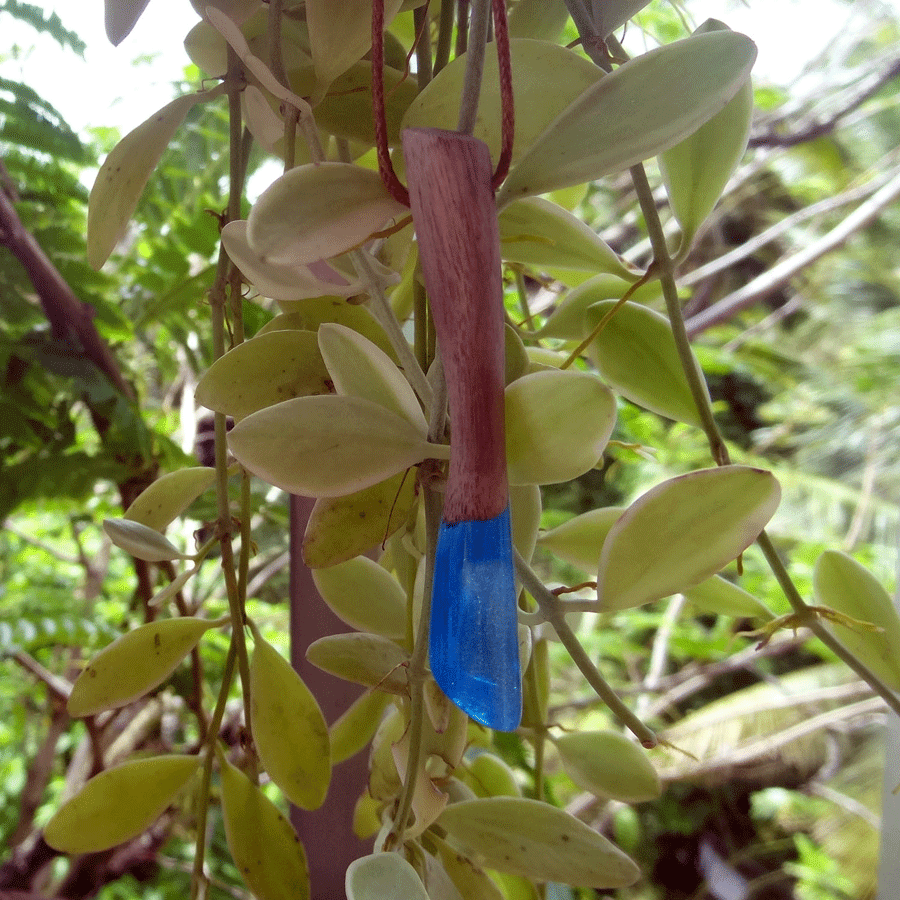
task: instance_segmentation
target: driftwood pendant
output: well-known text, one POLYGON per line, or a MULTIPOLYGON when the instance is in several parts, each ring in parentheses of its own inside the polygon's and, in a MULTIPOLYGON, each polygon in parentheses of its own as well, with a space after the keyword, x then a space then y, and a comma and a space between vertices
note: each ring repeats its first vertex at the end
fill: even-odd
POLYGON ((517 729, 521 716, 521 682, 504 432, 504 318, 499 237, 489 152, 483 141, 459 133, 434 129, 406 129, 402 135, 411 207, 422 268, 447 381, 452 441, 452 450, 432 588, 430 667, 443 692, 472 718, 501 732, 517 729))

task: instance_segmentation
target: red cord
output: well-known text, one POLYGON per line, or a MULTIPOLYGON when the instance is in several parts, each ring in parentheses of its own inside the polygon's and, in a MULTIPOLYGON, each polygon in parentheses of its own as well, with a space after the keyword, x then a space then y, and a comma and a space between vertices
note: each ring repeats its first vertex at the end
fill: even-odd
POLYGON ((409 203, 409 194, 405 186, 400 182, 393 168, 388 145, 383 75, 384 55, 383 39, 384 21, 384 0, 372 0, 372 46, 371 50, 373 114, 379 172, 384 185, 393 198, 408 207, 409 203))
MULTIPOLYGON (((388 146, 383 73, 384 60, 383 55, 384 0, 373 0, 372 11, 372 46, 371 53, 373 114, 379 172, 386 189, 400 203, 409 206, 409 194, 407 189, 400 181, 393 167, 388 146)), ((515 122, 510 45, 505 0, 493 0, 493 11, 495 38, 497 48, 502 114, 502 139, 500 156, 492 178, 492 186, 496 190, 507 176, 511 161, 515 127, 515 122)))
POLYGON ((515 124, 510 45, 507 16, 504 0, 493 0, 494 28, 497 48, 502 114, 502 141, 501 152, 492 180, 492 186, 496 190, 505 178, 509 170, 513 147, 515 124))

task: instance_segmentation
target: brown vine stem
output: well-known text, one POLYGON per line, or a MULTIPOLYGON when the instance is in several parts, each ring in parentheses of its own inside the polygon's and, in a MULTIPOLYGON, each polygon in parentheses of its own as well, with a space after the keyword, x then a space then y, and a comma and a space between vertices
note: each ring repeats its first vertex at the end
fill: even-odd
MULTIPOLYGON (((220 691, 220 705, 223 711, 236 661, 241 680, 246 729, 250 729, 250 696, 249 663, 244 631, 244 598, 240 590, 247 580, 239 578, 232 543, 232 523, 228 489, 227 439, 226 418, 223 413, 214 413, 216 486, 221 562, 228 600, 232 627, 229 661, 220 691)), ((230 221, 239 217, 244 174, 242 128, 240 93, 243 83, 242 66, 235 51, 229 45, 226 84, 229 103, 230 137, 230 177, 228 205, 226 218, 230 221)), ((207 745, 200 788, 197 838, 191 892, 191 900, 196 900, 201 894, 205 853, 205 824, 214 751, 222 716, 218 709, 207 733, 207 745)), ((213 356, 215 360, 225 354, 225 324, 228 287, 235 288, 231 278, 232 265, 221 244, 215 279, 209 295, 212 322, 213 356)), ((241 551, 241 557, 249 553, 249 543, 245 538, 241 551)), ((251 777, 256 777, 255 766, 251 759, 251 777)), ((242 517, 247 519, 250 507, 244 507, 242 517)))

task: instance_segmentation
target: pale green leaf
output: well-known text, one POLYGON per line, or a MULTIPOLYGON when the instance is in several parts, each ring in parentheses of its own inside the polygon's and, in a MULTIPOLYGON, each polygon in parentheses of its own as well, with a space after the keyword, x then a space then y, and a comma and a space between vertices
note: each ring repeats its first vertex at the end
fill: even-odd
POLYGON ((104 265, 115 247, 124 236, 141 194, 169 143, 191 108, 202 99, 200 94, 181 96, 165 106, 123 138, 110 153, 100 168, 90 194, 88 212, 87 237, 87 253, 90 266, 98 270, 104 265))
POLYGON ((158 531, 139 522, 124 519, 106 519, 103 523, 104 531, 116 546, 138 559, 155 562, 187 558, 187 555, 183 553, 158 531))
POLYGON ((695 471, 666 481, 640 496, 611 528, 602 549, 597 580, 599 610, 612 611, 634 607, 662 598, 700 583, 734 559, 754 541, 776 510, 780 497, 780 487, 772 474, 759 469, 735 465, 695 471))
MULTIPOLYGON (((682 253, 690 246, 697 231, 715 207, 728 181, 741 159, 747 146, 754 106, 753 90, 749 75, 726 106, 685 140, 664 152, 659 159, 660 168, 666 187, 671 208, 683 231, 682 253)), ((727 26, 715 20, 709 20, 694 33, 699 34, 720 30, 727 30, 727 26)))
POLYGON ((893 690, 900 691, 900 617, 889 594, 871 572, 847 554, 834 550, 828 550, 821 554, 814 567, 813 584, 817 603, 830 608, 861 623, 857 625, 828 622, 828 627, 848 649, 854 653, 893 690))
MULTIPOLYGON (((601 301, 621 299, 630 288, 629 283, 614 275, 602 274, 590 278, 566 293, 562 300, 551 313, 544 325, 537 331, 536 337, 557 338, 568 340, 582 340, 589 332, 587 313, 589 307, 601 301)), ((638 287, 631 296, 630 300, 649 302, 661 296, 661 289, 658 280, 638 287)))
POLYGON ((744 617, 770 619, 774 617, 771 611, 760 601, 748 592, 732 582, 715 574, 713 577, 683 591, 686 600, 703 612, 740 618, 744 617))
POLYGON ((390 638, 404 638, 407 630, 406 593, 396 579, 376 562, 363 555, 342 563, 313 571, 313 579, 322 598, 340 619, 359 631, 367 631, 390 638))
POLYGON ((221 236, 223 244, 230 258, 250 285, 261 295, 279 301, 298 301, 310 298, 353 296, 362 292, 362 285, 358 277, 342 259, 325 261, 319 260, 312 264, 282 265, 263 261, 247 242, 247 220, 236 220, 229 223, 223 228, 221 236))
MULTIPOLYGON (((602 71, 584 57, 558 45, 541 40, 513 39, 510 44, 516 119, 513 161, 519 159, 556 116, 586 90, 604 77, 602 71)), ((465 54, 450 62, 423 90, 409 107, 402 123, 403 129, 432 127, 453 130, 457 128, 466 61, 465 54)), ((494 161, 498 158, 501 148, 502 103, 500 97, 496 45, 493 41, 487 47, 473 136, 487 143, 494 161)))
POLYGON ((611 392, 594 376, 584 372, 549 370, 532 373, 517 380, 506 388, 506 440, 509 480, 511 484, 546 484, 567 481, 577 477, 595 466, 601 458, 615 423, 616 407, 611 392))
POLYGON ((634 883, 640 875, 638 867, 621 851, 600 834, 565 811, 540 801, 516 797, 493 797, 460 802, 447 807, 437 821, 447 832, 449 839, 463 853, 491 868, 541 881, 552 881, 587 887, 608 888, 623 887, 634 883))
POLYGON ((255 412, 240 422, 229 434, 229 445, 236 458, 249 470, 267 482, 289 492, 312 497, 340 496, 364 489, 428 458, 447 459, 450 447, 429 443, 413 425, 381 406, 360 398, 329 395, 297 398, 255 412))
POLYGON ((745 81, 756 56, 756 46, 745 36, 727 30, 694 36, 635 57, 585 91, 553 120, 511 171, 498 196, 499 207, 521 196, 538 194, 600 178, 658 154, 681 141, 722 109, 745 81))
POLYGON ((603 544, 611 528, 624 512, 624 507, 604 507, 583 513, 540 535, 538 539, 540 546, 551 551, 555 555, 585 572, 592 574, 596 572, 603 544))
POLYGON ((403 900, 429 900, 429 895, 414 868, 400 854, 380 852, 354 860, 347 869, 345 880, 345 888, 348 900, 386 900, 390 898, 403 898, 403 900))
POLYGON ((628 282, 636 281, 640 274, 609 247, 589 226, 561 207, 545 199, 532 197, 510 203, 499 215, 499 226, 502 256, 504 260, 528 265, 538 269, 554 267, 612 274, 628 282))
POLYGON ((408 421, 424 435, 428 432, 428 425, 421 407, 409 383, 389 356, 364 336, 342 325, 323 322, 318 331, 319 348, 337 393, 369 400, 382 406, 408 421))
POLYGON ((238 345, 214 362, 201 378, 195 392, 196 401, 209 409, 232 416, 237 422, 257 411, 290 399, 331 393, 329 374, 321 355, 315 332, 300 330, 284 330, 265 333, 238 345))
POLYGON ((126 510, 124 518, 137 522, 157 531, 161 531, 188 508, 188 506, 211 486, 215 479, 215 469, 208 467, 190 467, 163 475, 142 491, 126 510))
POLYGON ((645 750, 620 732, 604 730, 595 731, 569 732, 554 740, 566 773, 578 787, 604 797, 612 798, 628 803, 637 803, 655 799, 661 795, 661 785, 659 777, 645 750))
MULTIPOLYGON (((339 15, 332 0, 306 0, 306 19, 308 26, 311 53, 318 81, 314 102, 321 100, 331 83, 360 59, 370 50, 372 42, 372 0, 342 0, 339 15)), ((400 7, 402 0, 384 0, 383 16, 385 29, 389 26, 400 7)))
POLYGON ((326 636, 310 644, 306 655, 310 663, 340 678, 388 693, 403 694, 408 693, 408 682, 406 674, 408 656, 396 643, 379 635, 363 633, 349 633, 326 636))
MULTIPOLYGON (((660 313, 635 303, 627 302, 615 312, 589 347, 588 353, 601 375, 615 391, 635 404, 672 419, 700 427, 701 421, 683 369, 668 319, 660 313)), ((590 331, 615 307, 616 301, 609 300, 592 305, 585 315, 585 328, 590 331)))
POLYGON ((247 236, 250 247, 264 262, 279 265, 301 265, 336 256, 364 242, 393 218, 406 212, 406 207, 391 197, 377 172, 351 164, 335 162, 297 166, 283 175, 264 191, 252 208, 248 217, 247 236))

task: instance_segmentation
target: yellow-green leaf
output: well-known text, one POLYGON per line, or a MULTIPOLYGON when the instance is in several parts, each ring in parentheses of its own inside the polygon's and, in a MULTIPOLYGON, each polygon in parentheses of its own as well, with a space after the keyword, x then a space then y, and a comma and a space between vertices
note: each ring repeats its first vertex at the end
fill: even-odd
POLYGON ((537 541, 542 547, 549 550, 557 556, 586 573, 592 574, 596 571, 603 545, 610 530, 624 511, 624 507, 605 507, 583 513, 540 535, 537 541))
POLYGON ((222 809, 226 838, 230 852, 241 876, 257 900, 310 900, 309 874, 305 851, 289 821, 255 784, 242 772, 225 759, 224 755, 219 751, 222 793, 222 809))
POLYGON ((511 484, 547 484, 571 480, 591 469, 600 460, 615 423, 616 409, 612 393, 594 376, 584 372, 549 370, 525 375, 506 388, 506 440, 509 480, 511 484))
POLYGON ((208 467, 190 467, 163 475, 147 487, 131 504, 125 513, 124 518, 141 523, 149 528, 161 531, 188 508, 192 502, 211 486, 215 479, 215 469, 208 467))
MULTIPOLYGON (((745 151, 749 136, 754 104, 752 84, 749 75, 726 106, 686 139, 663 153, 659 159, 660 169, 667 191, 671 208, 683 231, 682 253, 690 246, 697 231, 712 211, 745 151)), ((694 33, 699 34, 728 29, 723 23, 710 19, 694 33)))
POLYGON ((624 887, 634 883, 640 875, 639 869, 630 859, 603 836, 565 811, 540 801, 516 797, 493 797, 460 802, 447 807, 437 821, 447 832, 450 841, 463 853, 491 868, 541 881, 551 881, 585 887, 608 888, 624 887))
POLYGON ((347 163, 326 163, 297 166, 284 174, 265 190, 251 209, 248 219, 247 236, 250 247, 264 262, 279 265, 301 265, 336 256, 362 243, 396 216, 406 213, 406 207, 391 197, 377 172, 347 163))
POLYGON ((378 635, 362 633, 351 633, 327 636, 312 643, 307 650, 307 659, 314 665, 340 678, 390 693, 403 694, 408 692, 406 669, 408 655, 394 642, 378 635))
POLYGON ((616 253, 585 223, 559 206, 545 199, 531 197, 509 204, 499 215, 499 225, 502 258, 507 261, 520 263, 540 269, 553 267, 611 274, 627 282, 636 281, 640 273, 627 263, 616 253))
MULTIPOLYGON (((700 427, 701 421, 682 367, 670 324, 665 316, 639 304, 628 302, 617 310, 590 346, 588 353, 603 378, 621 395, 636 404, 666 417, 700 427)), ((586 312, 586 330, 592 329, 614 308, 616 301, 609 300, 592 305, 586 312)))
POLYGON ((662 598, 700 583, 734 559, 754 541, 776 510, 780 497, 780 486, 771 473, 755 468, 732 465, 696 471, 667 480, 639 497, 622 515, 609 531, 601 553, 597 583, 599 610, 610 611, 630 608, 662 598))
POLYGON ((207 408, 233 416, 237 423, 257 411, 290 399, 331 393, 330 377, 320 352, 316 334, 310 331, 284 330, 262 334, 238 345, 214 362, 201 378, 195 390, 196 401, 207 408))
POLYGON ((603 730, 566 733, 554 740, 566 773, 578 787, 604 797, 612 798, 628 803, 636 803, 658 798, 661 792, 660 779, 645 750, 620 732, 603 730))
POLYGON ((366 399, 385 407, 408 421, 424 435, 428 427, 423 411, 409 383, 389 356, 364 336, 342 325, 323 322, 318 331, 319 348, 337 393, 366 399))
POLYGON ((391 700, 390 694, 377 691, 367 691, 352 704, 330 727, 330 735, 332 762, 335 766, 353 756, 368 745, 382 720, 384 712, 391 700))
POLYGON ((813 584, 817 602, 862 623, 867 623, 877 629, 828 622, 828 626, 843 644, 854 653, 893 690, 900 691, 900 618, 891 598, 881 583, 862 565, 845 553, 829 550, 821 554, 814 567, 813 584))
POLYGON ((329 395, 297 398, 257 411, 243 420, 229 433, 229 446, 236 457, 246 468, 266 481, 289 492, 312 497, 340 496, 364 489, 428 458, 447 459, 450 447, 430 444, 415 426, 379 405, 359 398, 329 395))
MULTIPOLYGON (((318 81, 318 86, 314 96, 315 103, 321 100, 330 84, 359 60, 370 50, 372 39, 372 0, 342 0, 339 15, 332 0, 306 0, 306 19, 309 30, 310 47, 318 81)), ((385 0, 383 13, 385 28, 389 26, 400 7, 402 0, 385 0)))
POLYGON ((124 137, 109 154, 98 172, 89 199, 87 231, 87 252, 89 265, 97 271, 101 268, 124 235, 145 186, 166 148, 190 109, 203 98, 200 94, 182 96, 169 103, 124 137))
POLYGON ((158 757, 132 760, 100 773, 88 781, 79 792, 63 804, 44 828, 43 837, 52 848, 68 854, 83 854, 103 851, 133 838, 149 828, 169 805, 199 767, 199 757, 165 754, 158 757))
MULTIPOLYGON (((590 278, 568 292, 552 312, 545 323, 537 332, 537 337, 556 338, 568 340, 580 340, 589 333, 587 314, 589 307, 603 300, 620 300, 631 285, 615 275, 603 274, 590 278)), ((636 289, 631 296, 632 300, 648 302, 662 295, 659 282, 651 282, 636 289)))
POLYGON ((313 578, 317 588, 323 599, 339 618, 359 631, 367 631, 389 638, 399 639, 405 637, 407 628, 406 593, 395 578, 375 561, 363 556, 359 556, 337 565, 313 571, 313 578))
POLYGON ((260 760, 266 771, 290 802, 303 809, 316 809, 324 802, 331 776, 330 744, 328 727, 318 703, 298 673, 254 628, 254 650, 250 666, 251 714, 254 741, 260 760))
POLYGON ((385 541, 405 523, 417 500, 416 476, 414 472, 403 472, 367 488, 341 497, 323 498, 316 500, 305 531, 302 547, 303 558, 307 566, 316 569, 334 565, 363 554, 385 541))
MULTIPOLYGON (((510 43, 516 118, 516 129, 512 160, 519 159, 556 116, 586 90, 604 77, 602 71, 583 56, 556 44, 541 40, 513 39, 510 43)), ((466 61, 465 53, 444 67, 413 101, 403 119, 402 128, 432 127, 453 130, 457 128, 466 61)), ((488 144, 492 159, 496 160, 500 154, 502 113, 495 42, 490 42, 486 50, 477 114, 472 135, 488 144)))
POLYGON ((86 666, 75 681, 68 702, 68 711, 72 717, 82 717, 125 705, 143 696, 167 679, 183 659, 192 651, 206 631, 224 624, 224 620, 208 620, 192 617, 159 620, 146 624, 122 635, 97 654, 86 666))
POLYGON ((686 600, 701 611, 718 615, 726 615, 738 618, 744 617, 769 619, 773 618, 772 612, 758 599, 734 583, 718 575, 717 575, 683 591, 686 600))

